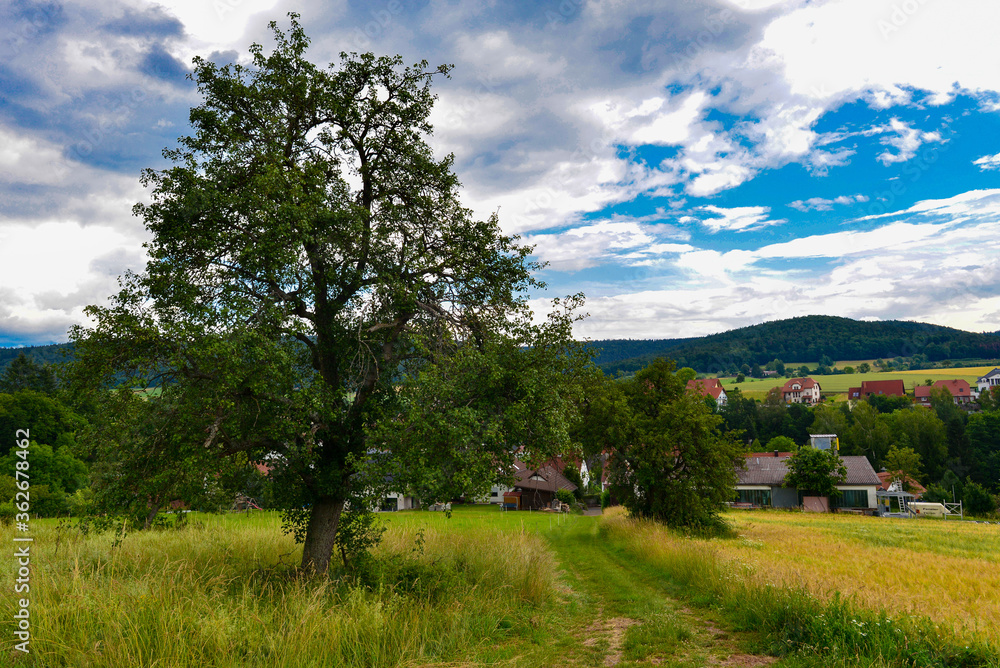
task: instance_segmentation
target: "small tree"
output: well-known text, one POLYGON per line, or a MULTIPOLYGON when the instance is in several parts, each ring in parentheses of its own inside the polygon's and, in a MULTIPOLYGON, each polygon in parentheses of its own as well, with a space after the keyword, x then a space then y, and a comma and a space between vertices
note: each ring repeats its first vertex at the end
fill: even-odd
POLYGON ((774 437, 767 442, 766 451, 794 452, 798 449, 798 445, 789 437, 780 435, 774 437))
POLYGON ((813 495, 834 498, 839 496, 840 492, 836 487, 837 483, 842 483, 846 477, 847 470, 837 453, 832 450, 820 450, 811 446, 803 446, 788 459, 787 464, 789 471, 785 476, 784 487, 795 488, 813 495))
POLYGON ((894 477, 900 479, 906 491, 911 491, 915 482, 923 475, 920 455, 911 448, 892 445, 885 459, 885 467, 888 472, 892 473, 894 477))

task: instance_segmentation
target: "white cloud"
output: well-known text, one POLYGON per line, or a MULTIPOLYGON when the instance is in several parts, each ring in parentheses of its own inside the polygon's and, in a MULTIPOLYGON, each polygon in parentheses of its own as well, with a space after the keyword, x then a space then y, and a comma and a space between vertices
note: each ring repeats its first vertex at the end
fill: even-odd
POLYGON ((5 314, 0 312, 0 331, 22 333, 42 333, 49 340, 63 340, 68 326, 83 321, 83 307, 88 304, 105 302, 108 296, 117 292, 117 277, 126 268, 141 269, 144 262, 142 250, 134 238, 110 227, 99 225, 83 226, 73 222, 51 221, 38 225, 32 224, 5 223, 0 229, 0 282, 6 290, 3 300, 5 314))
POLYGON ((930 142, 941 142, 942 138, 939 132, 923 132, 912 127, 896 118, 891 118, 887 131, 895 134, 881 138, 881 143, 895 149, 895 153, 887 149, 875 158, 883 164, 887 166, 894 163, 904 162, 913 158, 922 144, 930 142))
POLYGON ((746 232, 784 223, 784 220, 770 220, 769 215, 770 211, 769 207, 746 207, 724 208, 708 205, 699 209, 714 215, 716 217, 706 218, 700 222, 712 233, 723 231, 731 231, 746 232))
POLYGON ((996 170, 1000 169, 1000 153, 993 155, 989 155, 981 157, 972 163, 978 166, 984 171, 991 170, 996 170))
POLYGON ((645 220, 616 218, 582 226, 560 233, 529 235, 523 239, 525 244, 535 246, 534 254, 541 260, 549 263, 553 270, 574 271, 601 265, 613 260, 627 266, 638 266, 657 261, 663 256, 691 251, 695 248, 689 244, 664 242, 667 240, 683 240, 687 234, 667 225, 649 223, 649 219, 658 220, 663 216, 649 216, 645 220))
POLYGON ((835 205, 849 205, 857 203, 863 203, 869 201, 868 197, 860 194, 841 196, 831 199, 815 197, 804 200, 797 200, 788 204, 788 206, 802 212, 815 211, 829 211, 833 209, 835 205))

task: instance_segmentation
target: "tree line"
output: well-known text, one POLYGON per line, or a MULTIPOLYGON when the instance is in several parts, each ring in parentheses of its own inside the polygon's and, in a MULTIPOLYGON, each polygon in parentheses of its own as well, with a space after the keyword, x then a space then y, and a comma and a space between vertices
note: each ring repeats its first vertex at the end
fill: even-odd
POLYGON ((670 357, 681 367, 690 366, 700 373, 735 375, 744 367, 763 366, 776 359, 815 363, 825 357, 831 360, 856 359, 897 359, 908 368, 918 368, 945 360, 968 359, 994 359, 1000 356, 1000 337, 996 333, 980 334, 929 324, 904 321, 859 321, 835 316, 805 316, 770 322, 694 339, 668 339, 657 341, 594 341, 589 344, 602 352, 595 358, 598 364, 607 374, 634 373, 658 357, 670 357))

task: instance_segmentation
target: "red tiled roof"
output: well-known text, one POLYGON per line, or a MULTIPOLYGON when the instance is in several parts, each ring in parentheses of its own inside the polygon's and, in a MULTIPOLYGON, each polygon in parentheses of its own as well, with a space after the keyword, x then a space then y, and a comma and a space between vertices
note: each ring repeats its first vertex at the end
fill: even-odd
POLYGON ((953 397, 967 397, 971 396, 971 389, 969 383, 963 379, 951 379, 947 380, 940 380, 934 383, 933 388, 944 387, 949 390, 953 397))
POLYGON ((724 392, 721 382, 718 378, 713 378, 709 379, 693 379, 688 381, 686 387, 687 390, 696 392, 704 396, 710 396, 714 399, 718 399, 720 395, 724 392))
POLYGON ((794 384, 798 383, 800 386, 800 390, 812 389, 817 383, 811 378, 807 377, 805 378, 792 378, 785 383, 782 389, 783 392, 787 392, 800 391, 792 389, 794 384))
POLYGON ((905 387, 902 380, 895 380, 863 381, 861 390, 862 396, 874 395, 895 396, 905 396, 905 387))
POLYGON ((914 397, 919 399, 920 398, 929 398, 932 387, 924 385, 914 387, 914 397))
MULTIPOLYGON (((882 491, 886 491, 893 480, 896 472, 881 471, 883 472, 876 473, 880 481, 880 488, 882 491)), ((920 497, 927 489, 917 482, 910 479, 909 483, 913 494, 920 497)))

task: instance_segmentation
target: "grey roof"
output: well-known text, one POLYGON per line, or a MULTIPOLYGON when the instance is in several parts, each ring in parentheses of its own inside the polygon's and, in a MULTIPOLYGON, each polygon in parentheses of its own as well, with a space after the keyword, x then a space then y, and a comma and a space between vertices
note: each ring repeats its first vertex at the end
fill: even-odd
MULTIPOLYGON (((737 471, 739 485, 779 485, 783 484, 785 476, 788 472, 787 462, 788 456, 763 456, 755 454, 747 458, 745 468, 737 471)), ((842 485, 880 485, 880 480, 870 463, 865 456, 842 456, 841 460, 847 469, 847 475, 842 485)))
POLYGON ((980 377, 976 380, 981 381, 999 375, 1000 375, 1000 368, 995 368, 983 376, 980 377))

